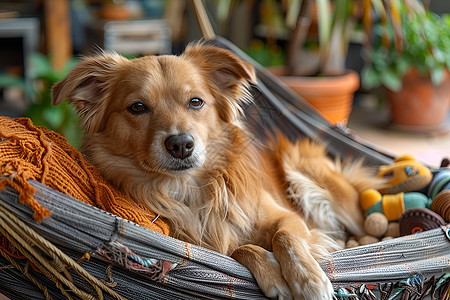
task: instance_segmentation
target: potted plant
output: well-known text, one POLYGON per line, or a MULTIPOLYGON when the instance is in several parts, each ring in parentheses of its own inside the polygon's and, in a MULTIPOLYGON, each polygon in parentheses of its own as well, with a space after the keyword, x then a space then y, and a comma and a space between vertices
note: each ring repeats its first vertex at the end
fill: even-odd
POLYGON ((398 21, 374 26, 372 43, 367 52, 367 64, 362 73, 362 83, 368 89, 382 87, 390 104, 392 122, 414 130, 435 128, 441 126, 445 120, 450 104, 450 15, 439 16, 424 9, 412 9, 404 3, 399 3, 398 9, 399 13, 398 21))
MULTIPOLYGON (((289 1, 286 9, 284 26, 288 31, 288 42, 285 48, 285 63, 283 68, 269 68, 276 75, 289 87, 303 98, 312 104, 330 123, 346 125, 349 116, 352 108, 354 93, 359 87, 359 77, 356 72, 345 68, 345 62, 350 41, 356 22, 359 17, 355 11, 360 11, 358 1, 338 0, 305 0, 301 1, 289 1)), ((281 18, 276 16, 276 12, 271 11, 272 18, 262 18, 268 27, 281 23, 274 20, 281 18)), ((280 30, 272 28, 272 33, 280 30)), ((269 2, 272 6, 274 2, 269 2)))

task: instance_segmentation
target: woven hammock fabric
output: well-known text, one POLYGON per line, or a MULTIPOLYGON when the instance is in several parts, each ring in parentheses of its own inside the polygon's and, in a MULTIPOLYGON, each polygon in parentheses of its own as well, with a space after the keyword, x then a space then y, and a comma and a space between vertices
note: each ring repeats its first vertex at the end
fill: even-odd
MULTIPOLYGON (((52 211, 52 215, 41 223, 34 221, 32 209, 18 202, 18 193, 10 188, 0 193, 0 205, 6 208, 75 260, 79 259, 89 252, 91 259, 80 262, 80 266, 96 277, 110 283, 114 291, 128 299, 264 299, 250 272, 244 267, 232 259, 210 250, 183 242, 158 233, 79 201, 36 182, 30 183, 39 190, 35 197, 41 205, 52 211)), ((450 278, 447 274, 450 270, 450 226, 430 231, 362 247, 335 252, 321 264, 336 289, 336 296, 340 299, 348 299, 352 294, 354 299, 382 299, 382 293, 398 300, 409 293, 421 295, 433 293, 437 296, 446 294, 450 285, 450 278), (373 298, 364 298, 364 295, 373 295, 373 298)), ((22 281, 23 275, 15 268, 0 270, 0 291, 14 299, 44 299, 43 293, 30 282, 22 281)), ((45 285, 55 299, 62 299, 59 289, 41 273, 33 271, 30 267, 29 272, 45 285)), ((84 280, 72 270, 68 270, 77 287, 97 297, 90 283, 84 280)), ((9 262, 0 257, 0 267, 9 266, 9 262)), ((103 293, 104 299, 114 299, 111 295, 103 293)), ((23 266, 27 260, 16 259, 23 266)))
MULTIPOLYGON (((249 271, 230 257, 171 238, 76 200, 36 182, 29 182, 40 191, 34 196, 40 204, 52 211, 52 215, 41 222, 34 221, 32 209, 18 202, 18 193, 10 188, 0 193, 0 205, 5 207, 39 233, 77 261, 86 253, 90 253, 91 259, 80 262, 80 266, 98 278, 117 283, 113 290, 128 299, 218 299, 229 298, 240 299, 259 299, 264 298, 249 271), (111 279, 107 275, 107 267, 111 265, 111 279)), ((30 282, 23 282, 23 275, 15 269, 1 269, 0 274, 0 291, 14 299, 43 299, 43 293, 30 282)), ((29 268, 31 272, 48 288, 55 299, 62 299, 59 289, 42 274, 29 268)), ((71 276, 78 287, 95 296, 92 286, 70 269, 71 276)), ((10 264, 5 260, 0 258, 0 268, 10 264)), ((113 298, 109 295, 102 294, 107 299, 113 298)), ((23 265, 27 260, 19 260, 23 265)))

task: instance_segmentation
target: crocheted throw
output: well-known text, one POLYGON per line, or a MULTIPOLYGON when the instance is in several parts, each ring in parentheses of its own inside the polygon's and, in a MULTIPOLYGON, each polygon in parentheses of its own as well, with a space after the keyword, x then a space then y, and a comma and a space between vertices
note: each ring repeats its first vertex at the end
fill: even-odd
POLYGON ((82 157, 81 153, 71 146, 67 142, 62 136, 43 127, 36 126, 27 118, 11 118, 0 116, 0 191, 8 185, 17 190, 20 194, 19 199, 20 203, 28 205, 33 209, 35 220, 41 221, 52 213, 36 201, 34 197, 35 189, 29 184, 27 180, 36 180, 56 190, 71 196, 76 199, 104 210, 163 234, 169 235, 169 226, 146 207, 134 202, 104 180, 96 169, 82 157))

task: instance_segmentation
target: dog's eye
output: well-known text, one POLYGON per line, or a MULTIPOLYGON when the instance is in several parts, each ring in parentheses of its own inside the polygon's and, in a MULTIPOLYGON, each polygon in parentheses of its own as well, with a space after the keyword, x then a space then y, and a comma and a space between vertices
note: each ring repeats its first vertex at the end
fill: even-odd
POLYGON ((141 102, 135 102, 128 107, 128 111, 131 113, 136 115, 146 113, 148 110, 147 106, 145 105, 141 102))
POLYGON ((192 98, 189 102, 188 106, 191 108, 198 109, 204 106, 205 102, 202 100, 198 98, 192 98))

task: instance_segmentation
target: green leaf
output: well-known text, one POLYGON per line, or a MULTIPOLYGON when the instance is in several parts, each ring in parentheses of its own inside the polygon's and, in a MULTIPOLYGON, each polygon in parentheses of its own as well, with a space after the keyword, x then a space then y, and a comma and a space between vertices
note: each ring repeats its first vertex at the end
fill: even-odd
POLYGON ((443 82, 444 76, 445 75, 444 68, 435 68, 430 71, 430 72, 432 84, 436 86, 441 84, 443 82))
POLYGON ((22 88, 25 88, 25 82, 23 78, 7 74, 0 74, 0 86, 5 87, 10 87, 14 86, 22 88))
POLYGON ((382 85, 391 90, 397 92, 401 90, 402 85, 402 81, 398 74, 390 70, 386 71, 388 72, 382 73, 384 74, 380 77, 382 85))
POLYGON ((362 70, 361 74, 361 78, 363 86, 366 89, 371 89, 376 87, 380 85, 380 77, 377 71, 370 67, 366 67, 362 70))
POLYGON ((331 25, 331 19, 329 2, 326 0, 317 0, 318 18, 319 41, 319 44, 325 49, 327 49, 329 42, 330 31, 331 25))
POLYGON ((386 13, 386 11, 382 2, 382 0, 373 0, 371 1, 376 13, 380 16, 384 16, 386 13))
POLYGON ((450 28, 450 14, 446 14, 442 15, 443 24, 447 27, 450 28))
POLYGON ((42 112, 44 120, 50 125, 50 129, 55 130, 57 129, 63 124, 65 116, 64 117, 64 112, 63 110, 56 107, 53 107, 46 109, 42 112))
POLYGON ((302 4, 302 0, 288 0, 287 2, 287 6, 285 22, 289 29, 290 28, 294 28, 297 22, 297 20, 302 4))
POLYGON ((450 59, 450 57, 446 57, 446 53, 439 48, 438 47, 434 47, 432 51, 434 55, 434 57, 439 63, 447 61, 446 60, 446 59, 450 59))
POLYGON ((412 67, 410 62, 409 61, 409 60, 404 57, 400 57, 396 60, 397 63, 396 67, 397 69, 397 73, 400 75, 398 76, 402 76, 412 67))
POLYGON ((30 58, 31 64, 30 73, 30 77, 36 79, 45 77, 48 74, 53 72, 50 61, 47 57, 42 54, 38 53, 34 53, 30 58))

